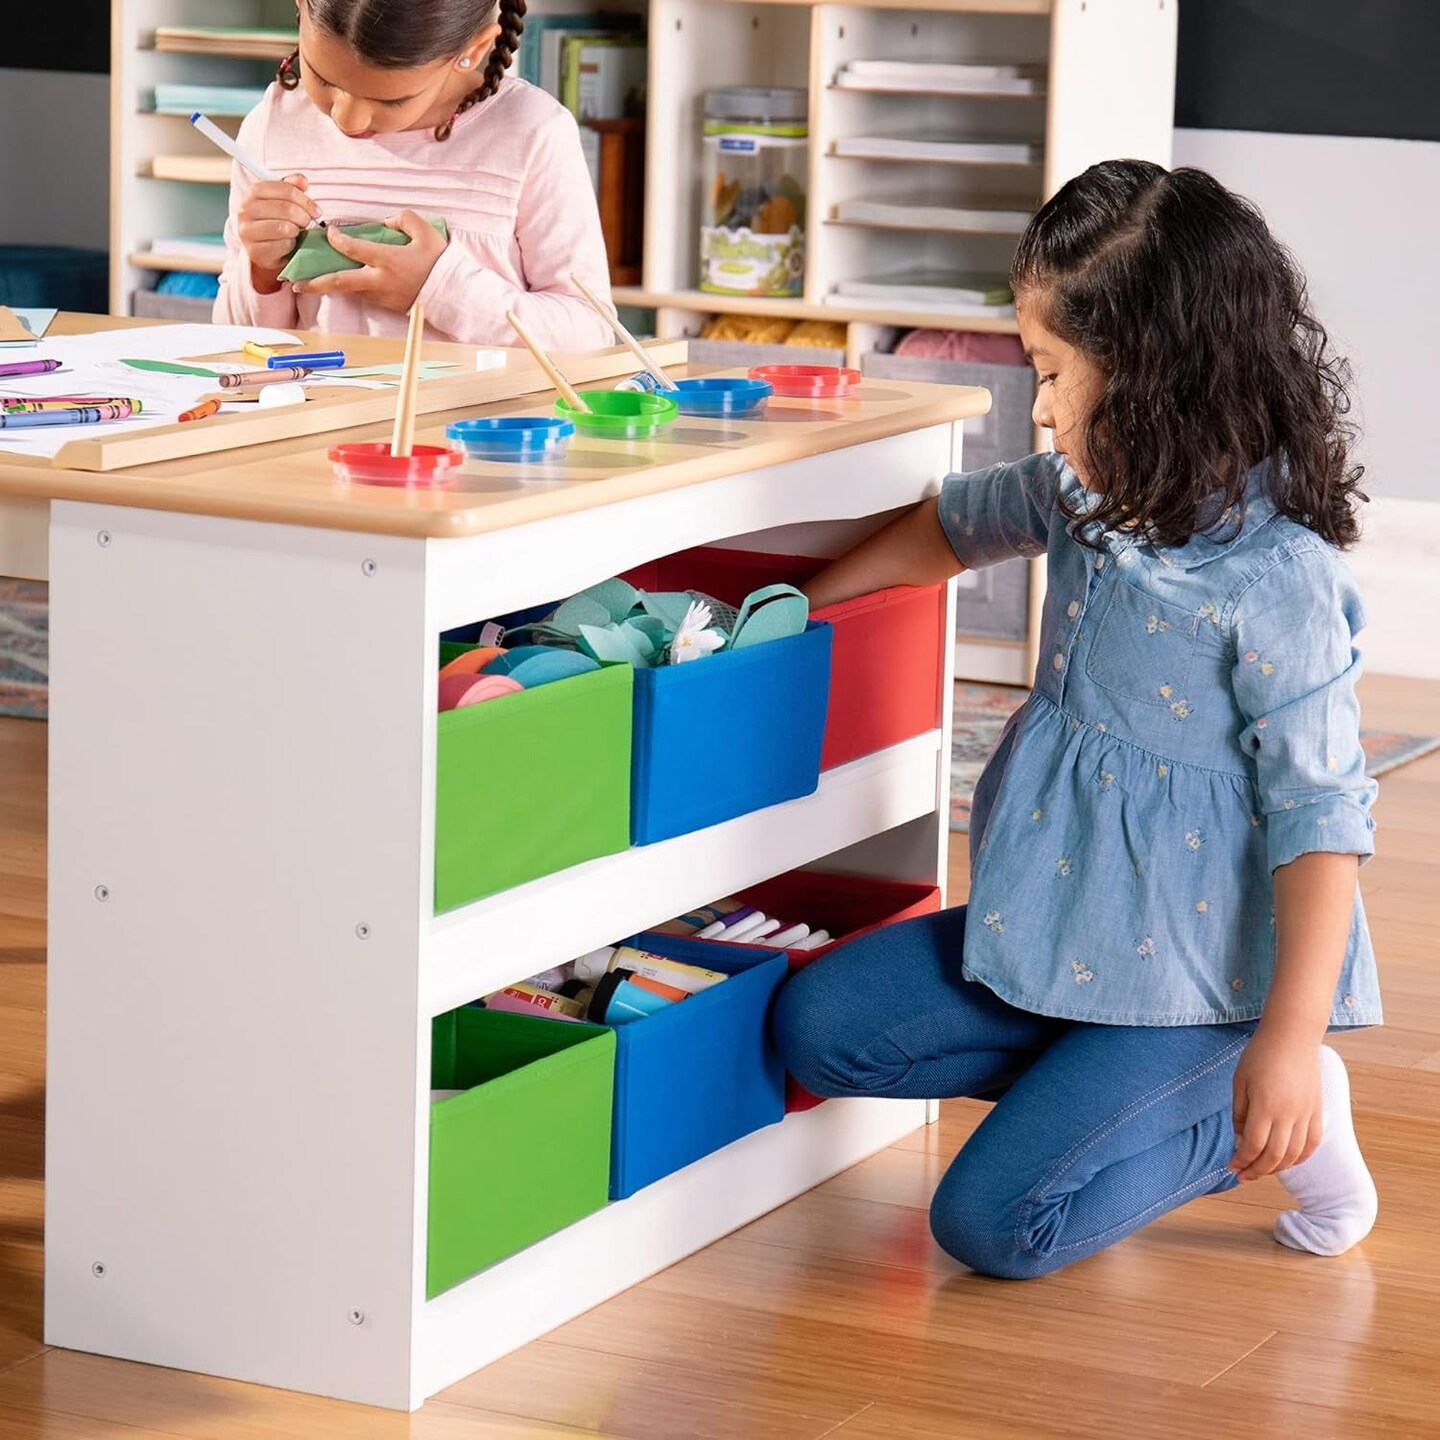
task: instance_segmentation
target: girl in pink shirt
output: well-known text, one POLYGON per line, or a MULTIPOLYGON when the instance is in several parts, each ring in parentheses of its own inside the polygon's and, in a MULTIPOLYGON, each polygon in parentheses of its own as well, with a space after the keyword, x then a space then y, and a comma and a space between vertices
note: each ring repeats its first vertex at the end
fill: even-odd
POLYGON ((299 44, 262 101, 240 126, 239 144, 284 180, 258 181, 237 164, 232 177, 226 260, 214 312, 216 322, 387 336, 404 334, 408 308, 419 299, 431 333, 476 346, 514 344, 505 314, 513 309, 544 346, 564 351, 610 344, 608 327, 590 311, 568 277, 573 270, 598 296, 609 299, 608 269, 597 209, 574 118, 545 92, 505 75, 523 28, 523 0, 298 0, 299 44), (369 244, 328 230, 330 244, 363 267, 293 284, 278 277, 303 230, 320 217, 329 222, 384 221, 410 237, 406 245, 369 244), (450 233, 448 243, 422 216, 443 215, 450 233))

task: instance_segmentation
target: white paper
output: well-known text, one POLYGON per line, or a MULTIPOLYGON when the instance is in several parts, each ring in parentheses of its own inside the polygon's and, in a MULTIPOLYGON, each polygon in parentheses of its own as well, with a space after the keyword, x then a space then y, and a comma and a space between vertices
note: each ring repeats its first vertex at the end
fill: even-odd
POLYGON ((45 339, 25 358, 61 360, 62 369, 43 375, 0 377, 0 393, 37 399, 72 394, 134 398, 142 401, 143 413, 121 420, 30 429, 0 429, 0 449, 33 458, 51 458, 72 440, 146 429, 174 423, 180 413, 217 388, 214 378, 138 370, 124 364, 125 358, 198 363, 219 373, 244 371, 246 365, 207 361, 196 357, 239 350, 247 338, 268 346, 297 343, 294 336, 278 330, 194 324, 133 328, 45 339))

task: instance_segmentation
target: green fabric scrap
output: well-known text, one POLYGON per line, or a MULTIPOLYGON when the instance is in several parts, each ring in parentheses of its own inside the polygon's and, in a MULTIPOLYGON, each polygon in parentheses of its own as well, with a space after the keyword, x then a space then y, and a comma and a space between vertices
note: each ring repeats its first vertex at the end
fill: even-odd
MULTIPOLYGON (((361 268, 358 262, 343 255, 329 243, 329 228, 313 226, 303 232, 279 278, 289 281, 307 281, 332 273, 361 268)), ((391 245, 410 244, 409 237, 403 232, 378 222, 330 227, 349 237, 369 242, 391 245)), ((425 220, 448 242, 448 227, 444 217, 426 215, 425 220)))

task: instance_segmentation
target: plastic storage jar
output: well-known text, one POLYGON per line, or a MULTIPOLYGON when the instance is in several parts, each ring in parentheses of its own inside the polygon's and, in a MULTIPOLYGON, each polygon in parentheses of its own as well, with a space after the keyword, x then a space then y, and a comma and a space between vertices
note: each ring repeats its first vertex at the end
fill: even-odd
POLYGON ((805 178, 808 164, 808 94, 806 90, 769 87, 729 87, 705 95, 703 220, 700 241, 700 288, 711 293, 779 297, 799 296, 803 289, 806 212, 805 178))

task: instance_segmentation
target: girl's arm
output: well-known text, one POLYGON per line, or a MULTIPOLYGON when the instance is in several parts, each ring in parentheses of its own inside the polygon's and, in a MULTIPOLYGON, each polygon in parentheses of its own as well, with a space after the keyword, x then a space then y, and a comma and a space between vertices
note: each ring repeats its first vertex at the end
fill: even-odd
POLYGON ((1275 909, 1276 969, 1260 1023, 1236 1070, 1234 1097, 1238 1147, 1230 1167, 1247 1180, 1288 1168, 1312 1153, 1321 1138, 1320 1046, 1328 1025, 1345 1013, 1335 992, 1354 915, 1358 864, 1374 851, 1370 810, 1377 787, 1366 777, 1355 688, 1360 666, 1352 640, 1364 623, 1354 585, 1338 559, 1318 542, 1285 555, 1238 596, 1231 619, 1236 649, 1231 685, 1246 725, 1239 738, 1255 762, 1257 802, 1265 821, 1275 909))
POLYGON ((595 196, 580 144, 577 125, 568 112, 557 110, 546 122, 526 163, 515 228, 526 286, 516 288, 452 243, 436 262, 418 297, 430 324, 463 344, 513 346, 516 338, 505 317, 512 309, 544 348, 560 352, 597 349, 614 343, 609 327, 595 315, 568 277, 573 270, 604 303, 610 300, 609 270, 595 196))
POLYGON ((946 580, 966 568, 959 562, 940 522, 937 501, 927 498, 883 527, 842 558, 829 565, 802 587, 813 610, 898 584, 924 585, 946 580))
MULTIPOLYGON (((239 237, 240 212, 257 181, 237 162, 232 167, 228 215, 224 231, 226 254, 212 316, 215 324, 233 324, 282 329, 293 327, 298 319, 295 299, 288 284, 281 283, 278 288, 263 293, 254 282, 251 263, 239 237)), ((265 116, 268 112, 268 102, 263 102, 243 120, 237 138, 241 148, 255 155, 263 155, 265 147, 265 116)))
POLYGON ((1060 458, 1048 453, 966 474, 946 477, 938 498, 924 500, 814 577, 804 588, 813 610, 896 584, 925 585, 945 580, 968 568, 980 568, 1017 555, 1037 555, 1045 551, 1062 469, 1060 458))
POLYGON ((1352 920, 1359 863, 1356 855, 1310 852, 1279 868, 1273 878, 1277 954, 1275 973, 1260 1023, 1236 1070, 1234 1124, 1241 1141, 1230 1165, 1244 1181, 1282 1170, 1310 1157, 1322 1139, 1319 1050, 1329 1023, 1352 920))

